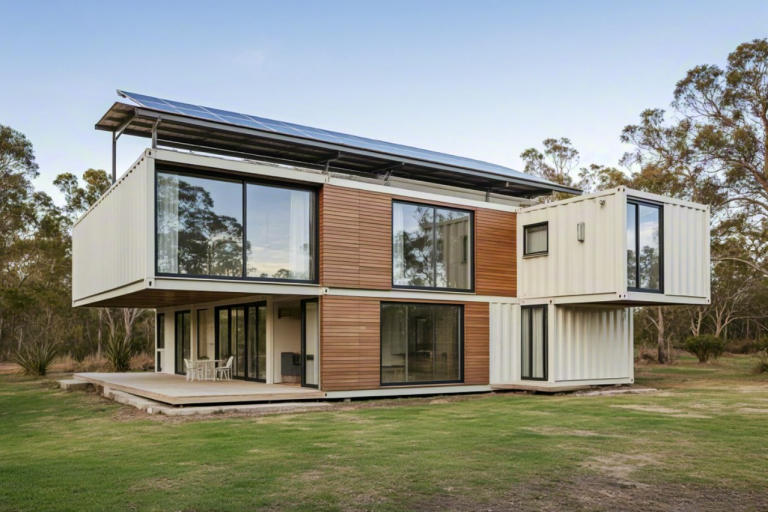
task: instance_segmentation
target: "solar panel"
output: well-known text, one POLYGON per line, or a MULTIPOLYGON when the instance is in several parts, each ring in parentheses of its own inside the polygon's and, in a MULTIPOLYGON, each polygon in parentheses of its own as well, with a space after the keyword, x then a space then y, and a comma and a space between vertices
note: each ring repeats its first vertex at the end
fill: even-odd
POLYGON ((546 184, 551 183, 546 180, 502 166, 478 160, 357 136, 264 118, 258 116, 224 110, 122 91, 118 91, 118 94, 133 101, 144 108, 233 125, 246 127, 258 130, 325 142, 397 156, 405 157, 462 168, 488 172, 546 184))

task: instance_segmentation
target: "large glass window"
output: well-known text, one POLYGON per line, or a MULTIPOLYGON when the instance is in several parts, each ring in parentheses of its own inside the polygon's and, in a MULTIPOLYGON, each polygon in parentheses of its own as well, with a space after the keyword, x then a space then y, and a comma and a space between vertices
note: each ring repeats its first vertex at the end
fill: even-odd
POLYGON ((243 215, 242 200, 242 184, 237 181, 204 178, 173 173, 159 172, 157 178, 157 264, 159 273, 238 277, 242 276, 243 261, 242 228, 243 215))
POLYGON ((236 179, 213 178, 168 171, 158 171, 157 177, 157 271, 161 274, 181 274, 197 276, 315 281, 315 193, 310 190, 258 184, 236 179))
POLYGON ((310 191, 259 185, 248 183, 247 190, 247 273, 249 277, 300 280, 312 280, 314 276, 312 270, 314 266, 312 260, 313 249, 312 222, 314 208, 313 195, 310 191))
POLYGON ((470 290, 472 286, 472 212, 411 203, 393 202, 393 284, 397 286, 470 290))
POLYGON ((463 381, 462 370, 463 355, 462 338, 463 307, 459 305, 409 304, 400 303, 381 303, 381 384, 399 384, 449 382, 459 382, 463 381))
POLYGON ((627 202, 627 224, 626 228, 627 240, 627 284, 630 289, 654 291, 663 291, 662 250, 662 207, 658 205, 636 202, 627 202))

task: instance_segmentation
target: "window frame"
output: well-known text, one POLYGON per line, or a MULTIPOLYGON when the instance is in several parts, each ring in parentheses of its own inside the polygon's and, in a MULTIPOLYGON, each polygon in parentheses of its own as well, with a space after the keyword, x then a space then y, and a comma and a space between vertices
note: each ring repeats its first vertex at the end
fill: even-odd
POLYGON ((216 280, 285 283, 318 284, 320 264, 319 259, 319 201, 318 186, 302 183, 289 183, 277 180, 247 177, 238 174, 214 171, 205 171, 183 167, 164 165, 158 165, 155 170, 154 177, 154 263, 155 277, 177 277, 197 279, 212 279, 216 280), (157 206, 158 194, 158 177, 160 173, 167 173, 198 178, 220 179, 239 182, 242 190, 242 209, 243 213, 242 230, 242 276, 226 276, 160 272, 158 265, 158 218, 159 214, 157 206), (310 235, 314 251, 311 257, 310 269, 313 275, 311 280, 253 277, 247 275, 247 184, 261 185, 292 190, 302 190, 310 192, 313 204, 310 209, 310 235))
POLYGON ((185 375, 183 360, 183 348, 179 344, 179 332, 178 328, 179 324, 179 317, 186 314, 189 315, 189 331, 188 335, 190 339, 190 359, 192 359, 192 341, 191 337, 192 323, 192 317, 190 308, 185 310, 179 310, 174 312, 174 374, 179 375, 185 375), (178 368, 182 368, 179 372, 178 368))
MULTIPOLYGON (((390 213, 390 233, 392 237, 390 245, 391 281, 391 287, 395 289, 437 291, 446 291, 462 293, 475 293, 476 237, 475 210, 451 206, 442 204, 428 203, 408 200, 392 199, 390 213), (400 285, 395 283, 394 266, 394 210, 395 204, 402 204, 433 208, 433 210, 440 209, 453 210, 469 214, 470 220, 469 244, 461 243, 469 246, 468 253, 471 257, 469 273, 470 275, 470 288, 457 288, 430 286, 400 285)), ((433 215, 433 249, 436 245, 435 216, 433 215)), ((433 258, 433 277, 436 282, 436 268, 437 260, 433 258)))
MULTIPOLYGON (((379 375, 379 383, 380 387, 407 387, 431 385, 442 385, 463 384, 465 380, 465 304, 447 303, 413 302, 395 301, 380 301, 379 308, 379 318, 381 319, 383 308, 387 305, 414 306, 447 307, 458 307, 459 311, 459 320, 460 326, 458 334, 458 347, 460 356, 459 361, 459 380, 453 380, 425 381, 411 382, 407 381, 401 382, 383 382, 383 332, 381 321, 379 323, 379 366, 380 370, 379 375)), ((433 326, 433 346, 437 330, 436 326, 433 326)), ((408 345, 408 340, 406 339, 406 348, 408 345)))
MULTIPOLYGON (((626 278, 624 283, 627 287, 627 291, 634 292, 664 294, 664 223, 664 204, 628 197, 626 204, 635 206, 635 224, 634 228, 635 234, 635 283, 639 284, 639 279, 640 267, 639 263, 640 253, 640 233, 639 226, 640 218, 639 211, 640 205, 657 209, 659 213, 659 289, 635 287, 629 286, 629 275, 627 267, 627 255, 625 249, 624 265, 626 278)), ((625 220, 624 227, 624 238, 626 241, 627 228, 627 224, 625 220)))
MULTIPOLYGON (((539 304, 537 305, 531 305, 521 306, 520 327, 520 379, 528 381, 548 381, 548 373, 549 369, 548 360, 549 351, 548 342, 548 304, 539 304), (524 345, 526 342, 523 338, 523 319, 522 310, 533 310, 535 309, 542 309, 543 311, 543 360, 543 377, 539 378, 535 377, 527 377, 523 376, 523 357, 524 345)), ((529 342, 529 369, 533 374, 533 363, 532 338, 529 342)), ((529 322, 528 331, 531 337, 533 332, 533 313, 529 314, 529 322)))
POLYGON ((543 256, 548 255, 549 247, 549 236, 548 221, 545 221, 536 223, 523 226, 523 257, 543 256), (541 227, 542 226, 546 226, 546 249, 543 251, 532 252, 528 252, 527 241, 527 232, 529 228, 541 227))

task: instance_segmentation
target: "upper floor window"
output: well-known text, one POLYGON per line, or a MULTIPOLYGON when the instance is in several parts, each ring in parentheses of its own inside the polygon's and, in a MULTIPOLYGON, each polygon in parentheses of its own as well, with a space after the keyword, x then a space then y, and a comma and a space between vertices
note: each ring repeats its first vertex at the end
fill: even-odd
POLYGON ((663 288, 663 242, 662 207, 659 205, 633 201, 627 201, 627 224, 626 228, 627 240, 627 286, 631 289, 644 291, 661 292, 663 288))
POLYGON ((473 260, 473 213, 468 211, 405 202, 393 202, 393 285, 404 287, 467 290, 472 290, 473 260))
POLYGON ((543 255, 548 254, 548 222, 541 223, 524 226, 523 243, 524 247, 523 256, 536 255, 543 255))
POLYGON ((204 176, 160 170, 157 174, 156 225, 157 273, 162 274, 306 281, 315 280, 315 194, 312 190, 247 182, 237 179, 204 176))

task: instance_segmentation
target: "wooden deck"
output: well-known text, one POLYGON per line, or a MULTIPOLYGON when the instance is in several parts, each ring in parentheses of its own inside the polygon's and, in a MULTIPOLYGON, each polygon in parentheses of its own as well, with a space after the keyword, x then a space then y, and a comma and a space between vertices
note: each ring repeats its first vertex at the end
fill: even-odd
POLYGON ((325 392, 297 386, 274 384, 266 384, 239 380, 223 381, 199 381, 189 382, 182 376, 150 372, 136 372, 132 373, 79 373, 74 375, 75 379, 89 382, 96 386, 105 387, 172 405, 179 405, 285 401, 325 399, 325 392))

